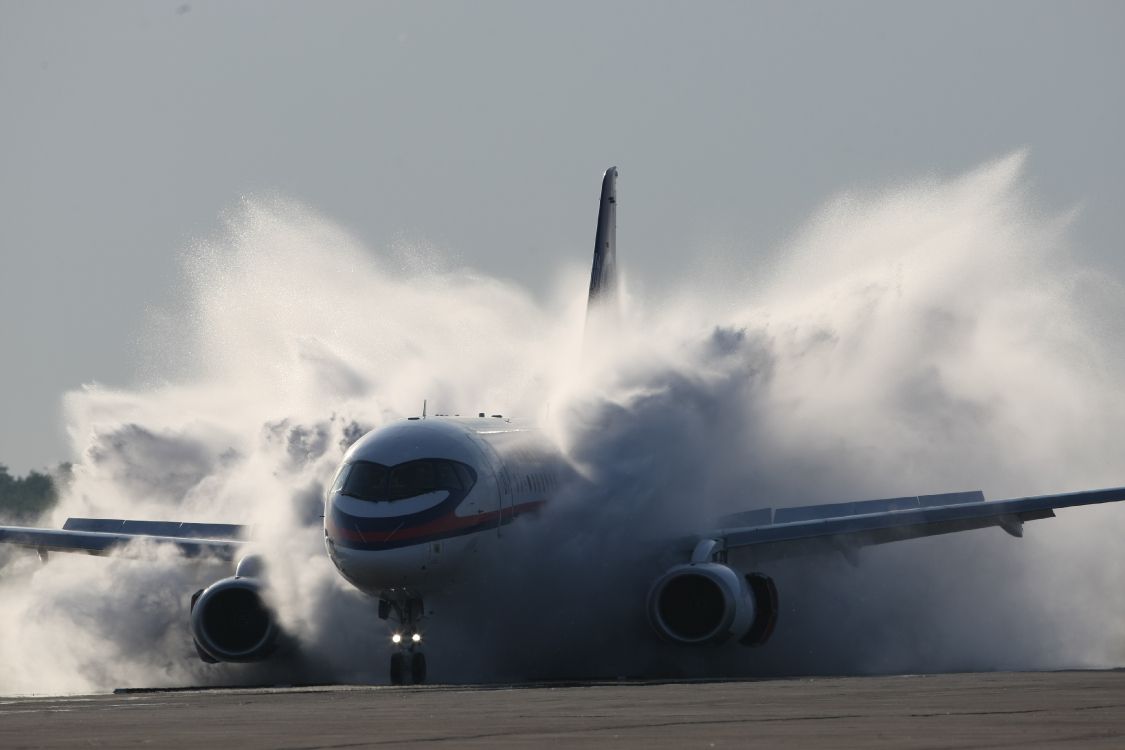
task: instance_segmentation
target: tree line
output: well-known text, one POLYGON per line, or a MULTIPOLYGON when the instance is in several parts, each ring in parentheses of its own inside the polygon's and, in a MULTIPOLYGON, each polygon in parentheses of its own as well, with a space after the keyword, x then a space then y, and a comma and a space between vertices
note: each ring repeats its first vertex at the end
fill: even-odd
POLYGON ((12 476, 7 466, 0 464, 0 520, 12 523, 25 523, 33 521, 54 506, 58 499, 60 484, 70 477, 70 464, 61 464, 53 475, 32 470, 24 477, 12 476))

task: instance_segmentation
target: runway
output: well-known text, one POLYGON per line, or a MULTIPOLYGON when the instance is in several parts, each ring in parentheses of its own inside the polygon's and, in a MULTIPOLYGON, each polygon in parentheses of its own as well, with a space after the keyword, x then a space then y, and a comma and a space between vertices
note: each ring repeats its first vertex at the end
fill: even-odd
POLYGON ((1125 671, 1043 673, 1000 673, 719 682, 634 683, 526 686, 333 687, 139 692, 100 696, 0 699, 0 748, 134 747, 334 748, 443 746, 450 747, 527 747, 531 746, 673 748, 695 747, 908 748, 1050 747, 1115 748, 1125 747, 1125 671))

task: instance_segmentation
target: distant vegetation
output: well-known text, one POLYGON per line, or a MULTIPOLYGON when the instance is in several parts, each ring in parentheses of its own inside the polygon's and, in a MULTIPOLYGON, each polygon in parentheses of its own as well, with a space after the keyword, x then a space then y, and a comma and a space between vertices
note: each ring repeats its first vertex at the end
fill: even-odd
POLYGON ((6 466, 0 464, 0 522, 10 522, 23 523, 33 521, 56 504, 59 493, 59 483, 67 481, 70 475, 70 464, 61 464, 54 475, 32 471, 24 477, 13 477, 6 466))

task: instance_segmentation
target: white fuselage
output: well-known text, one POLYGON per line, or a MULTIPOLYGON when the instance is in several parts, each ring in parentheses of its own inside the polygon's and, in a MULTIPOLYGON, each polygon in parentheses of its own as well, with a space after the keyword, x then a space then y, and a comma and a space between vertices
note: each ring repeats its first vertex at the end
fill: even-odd
POLYGON ((473 552, 498 541, 502 528, 519 517, 541 509, 560 480, 564 465, 558 453, 533 429, 517 426, 501 418, 435 417, 400 421, 372 431, 350 446, 325 500, 324 529, 327 552, 340 573, 360 590, 375 596, 395 590, 417 595, 442 589, 459 573, 473 552))

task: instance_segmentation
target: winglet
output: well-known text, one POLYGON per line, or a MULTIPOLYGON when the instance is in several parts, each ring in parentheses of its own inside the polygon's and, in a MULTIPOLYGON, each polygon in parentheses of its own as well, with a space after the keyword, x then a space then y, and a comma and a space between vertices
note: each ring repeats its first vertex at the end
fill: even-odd
POLYGON ((616 264, 616 181, 618 173, 616 167, 611 167, 605 171, 602 183, 588 302, 588 313, 596 306, 616 303, 618 288, 616 264))

